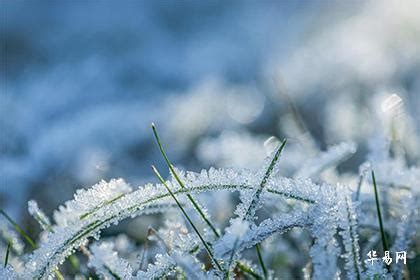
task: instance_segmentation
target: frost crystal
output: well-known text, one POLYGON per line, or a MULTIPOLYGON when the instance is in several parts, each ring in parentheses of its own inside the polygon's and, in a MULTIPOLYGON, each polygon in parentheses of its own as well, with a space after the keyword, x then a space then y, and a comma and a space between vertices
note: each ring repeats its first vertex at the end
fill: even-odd
MULTIPOLYGON (((11 241, 12 246, 12 250, 14 250, 18 255, 22 254, 25 246, 17 232, 16 232, 10 227, 9 223, 2 218, 4 217, 0 217, 0 236, 3 240, 7 241, 5 243, 6 247, 8 242, 11 241)), ((5 250, 7 248, 5 247, 4 247, 5 250)))
POLYGON ((50 230, 51 228, 51 223, 49 219, 41 209, 39 209, 37 202, 33 200, 29 200, 31 201, 28 201, 28 211, 35 219, 39 223, 43 230, 50 230))
POLYGON ((148 271, 139 271, 137 274, 137 279, 158 279, 164 276, 168 276, 171 271, 173 271, 176 267, 176 262, 167 254, 164 255, 158 254, 155 256, 156 260, 153 264, 149 264, 147 270, 148 271))
POLYGON ((345 267, 347 271, 347 275, 348 279, 360 279, 361 274, 362 270, 360 259, 360 252, 357 220, 356 211, 357 204, 353 203, 351 198, 351 194, 349 190, 343 186, 338 186, 339 194, 340 197, 338 201, 338 224, 340 228, 339 232, 343 239, 345 253, 341 256, 344 257, 346 262, 345 267))
POLYGON ((0 279, 11 280, 19 279, 18 276, 11 265, 8 265, 4 267, 2 264, 0 267, 0 279))
MULTIPOLYGON (((346 186, 339 184, 335 186, 302 178, 287 178, 279 176, 277 160, 280 149, 267 159, 264 167, 256 171, 242 169, 238 170, 229 168, 204 170, 199 173, 176 170, 185 186, 181 186, 172 176, 166 183, 194 222, 200 221, 199 228, 203 230, 206 241, 200 240, 196 234, 191 234, 181 219, 165 223, 164 227, 154 231, 154 238, 159 243, 151 242, 147 255, 154 256, 154 263, 149 263, 146 270, 133 269, 129 262, 133 262, 133 253, 139 249, 133 242, 129 250, 127 245, 121 246, 123 253, 117 248, 119 243, 127 244, 127 240, 120 242, 115 237, 91 246, 92 253, 87 264, 105 278, 142 279, 153 279, 170 275, 199 279, 233 276, 239 272, 259 278, 261 271, 248 261, 243 259, 244 251, 265 241, 270 243, 275 234, 284 234, 288 239, 297 240, 303 238, 299 230, 289 231, 295 228, 303 228, 307 236, 312 238, 313 244, 300 245, 298 251, 309 249, 311 265, 300 260, 302 267, 306 266, 305 273, 315 279, 333 279, 345 275, 346 279, 356 279, 373 276, 390 277, 391 274, 378 265, 362 268, 360 246, 364 242, 358 229, 367 226, 377 231, 377 217, 371 192, 361 193, 357 201, 353 201, 354 193, 346 186), (219 228, 214 234, 195 211, 198 207, 205 217, 211 219, 204 205, 209 205, 207 199, 212 196, 199 195, 205 192, 223 191, 239 191, 240 201, 223 235, 219 237, 219 228), (208 263, 203 261, 201 253, 205 246, 221 264, 221 269, 206 268, 208 263), (194 207, 187 198, 187 193, 201 202, 194 207), (341 256, 344 260, 343 264, 337 260, 341 256), (120 252, 124 259, 119 257, 116 252, 120 252)), ((55 270, 70 255, 92 237, 98 239, 102 230, 127 218, 146 214, 167 212, 177 206, 162 184, 148 184, 133 191, 121 178, 108 183, 103 181, 86 190, 79 190, 73 200, 66 202, 54 215, 55 224, 51 224, 46 216, 33 200, 28 203, 30 213, 47 229, 51 229, 40 242, 38 249, 24 256, 25 264, 23 270, 13 256, 10 260, 21 279, 46 279, 52 276, 55 270)), ((384 224, 388 232, 396 231, 387 225, 399 221, 392 250, 404 251, 409 246, 418 226, 418 168, 408 168, 400 161, 384 157, 373 166, 383 178, 378 177, 383 191, 383 198, 390 210, 389 222, 384 224), (402 219, 396 220, 395 215, 400 215, 402 219)), ((351 146, 343 145, 326 153, 311 177, 328 166, 334 165, 352 150, 351 146)), ((263 246, 263 253, 272 256, 276 250, 268 246, 263 246)), ((401 267, 394 266, 391 272, 395 276, 401 275, 401 267)), ((372 246, 377 243, 377 239, 366 240, 367 246, 372 246)), ((348 182, 357 182, 358 176, 354 175, 348 182)), ((171 212, 169 217, 178 212, 171 212)))
POLYGON ((131 192, 131 187, 122 179, 113 179, 109 182, 101 181, 101 182, 86 190, 82 189, 77 190, 73 200, 66 202, 64 206, 60 206, 58 210, 54 212, 54 220, 58 226, 67 226, 79 222, 80 219, 85 217, 95 211, 99 207, 104 206, 109 203, 120 198, 125 194, 131 192))
POLYGON ((372 263, 366 261, 365 266, 366 266, 366 270, 364 274, 366 279, 392 279, 392 277, 387 273, 387 269, 384 266, 383 262, 381 261, 375 261, 372 263))
POLYGON ((132 279, 132 275, 133 271, 130 265, 126 260, 119 258, 117 253, 114 249, 114 244, 107 242, 103 242, 99 244, 95 244, 90 247, 92 253, 89 257, 89 261, 88 266, 94 268, 95 268, 96 272, 102 275, 103 277, 111 279, 115 278, 124 279, 132 279))
POLYGON ((310 255, 312 259, 313 267, 313 277, 316 279, 332 279, 335 277, 337 270, 336 260, 339 252, 335 235, 337 232, 337 205, 336 207, 337 198, 335 190, 326 186, 322 186, 323 197, 323 201, 316 203, 310 211, 310 215, 309 219, 313 222, 310 228, 311 234, 315 239, 310 251, 310 255))
POLYGON ((258 226, 254 225, 239 238, 231 230, 235 231, 235 224, 237 224, 237 219, 234 220, 232 224, 228 229, 226 234, 221 237, 214 246, 216 255, 221 258, 228 258, 234 249, 238 253, 259 243, 276 233, 283 233, 295 227, 302 227, 306 225, 307 221, 305 215, 296 213, 296 215, 284 215, 275 219, 268 219, 264 221, 258 226))

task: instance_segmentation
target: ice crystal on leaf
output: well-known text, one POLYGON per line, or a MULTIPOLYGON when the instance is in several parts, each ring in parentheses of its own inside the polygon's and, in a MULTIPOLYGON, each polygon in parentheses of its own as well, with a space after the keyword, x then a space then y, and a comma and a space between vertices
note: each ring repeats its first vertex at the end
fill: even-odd
POLYGON ((338 193, 341 197, 338 201, 338 224, 340 228, 339 233, 342 236, 345 253, 342 255, 346 262, 345 267, 347 274, 348 279, 360 279, 362 270, 360 258, 360 253, 358 229, 357 212, 356 207, 357 209, 358 204, 357 202, 353 202, 351 197, 351 193, 348 188, 342 186, 338 186, 338 193))
POLYGON ((122 179, 114 179, 109 182, 102 181, 88 189, 81 189, 77 190, 73 200, 66 202, 64 206, 60 206, 58 210, 54 212, 54 220, 58 226, 67 226, 79 222, 79 220, 85 218, 99 208, 120 198, 125 194, 132 190, 130 186, 122 179))
POLYGON ((120 279, 132 279, 132 275, 133 271, 129 263, 125 260, 119 257, 118 258, 118 253, 114 249, 114 244, 107 242, 103 242, 101 243, 90 246, 91 251, 91 255, 89 257, 88 267, 91 267, 95 269, 97 273, 101 275, 107 279, 111 279, 115 278, 120 279))
POLYGON ((18 277, 17 273, 16 273, 11 265, 6 265, 5 267, 1 266, 0 269, 0 279, 4 279, 11 280, 18 279, 18 277))
MULTIPOLYGON (((275 240, 285 242, 287 248, 311 257, 309 262, 306 258, 296 257, 304 271, 304 275, 317 279, 363 279, 367 277, 390 277, 401 278, 405 268, 401 265, 393 266, 389 270, 380 264, 362 266, 363 249, 375 246, 380 241, 375 202, 367 170, 376 169, 381 200, 376 203, 384 208, 384 228, 393 239, 392 250, 406 251, 412 244, 418 227, 419 171, 418 167, 410 167, 400 158, 393 158, 385 150, 388 146, 375 147, 370 153, 368 160, 359 167, 360 174, 348 175, 350 179, 337 184, 330 184, 322 180, 321 172, 338 164, 354 153, 356 147, 351 143, 344 143, 309 158, 292 178, 282 177, 279 168, 281 164, 280 155, 284 147, 285 141, 265 161, 259 169, 212 168, 198 172, 183 171, 171 165, 171 177, 166 181, 160 177, 162 184, 149 184, 133 189, 123 179, 113 179, 108 182, 102 181, 90 188, 77 191, 73 200, 67 201, 54 212, 53 223, 40 209, 35 201, 28 202, 28 210, 44 230, 36 249, 19 258, 23 248, 18 237, 6 234, 16 224, 2 226, 2 239, 15 241, 9 264, 1 270, 3 278, 46 279, 58 273, 59 266, 79 248, 88 255, 89 261, 84 267, 93 269, 95 273, 105 278, 136 279, 154 279, 166 276, 185 277, 192 279, 231 278, 244 275, 258 278, 275 276, 279 270, 267 269, 263 260, 277 255, 276 246, 260 246, 275 240), (119 246, 118 238, 111 237, 99 243, 87 244, 93 239, 99 239, 101 231, 127 218, 159 213, 167 222, 157 230, 150 230, 146 242, 140 246, 124 237, 124 246, 119 246), (216 194, 220 191, 239 193, 239 201, 233 213, 224 214, 231 219, 214 224, 207 208, 213 209, 219 207, 216 194), (257 254, 253 256, 247 251, 253 247, 257 248, 257 254), (175 218, 181 208, 184 215, 175 218), (227 224, 226 228, 218 228, 221 223, 227 224), (255 264, 256 258, 260 263, 260 269, 255 264), (206 250, 208 259, 202 257, 206 250)), ((337 171, 335 179, 343 179, 337 171)))
MULTIPOLYGON (((258 244, 272 235, 278 233, 283 233, 295 227, 302 227, 306 225, 306 218, 302 215, 286 215, 273 219, 266 219, 257 226, 255 225, 245 231, 244 225, 238 225, 238 219, 234 220, 229 228, 226 229, 227 233, 220 238, 214 247, 218 257, 223 258, 228 258, 234 249, 238 253, 257 244, 258 244), (237 226, 241 228, 238 231, 237 226), (238 237, 238 232, 241 234, 238 237)), ((244 222, 246 226, 249 223, 244 222)))
POLYGON ((33 200, 29 200, 31 201, 28 201, 28 210, 31 216, 33 216, 38 223, 39 223, 43 230, 50 230, 51 228, 51 223, 49 219, 45 214, 38 206, 37 202, 33 200))
POLYGON ((172 258, 167 254, 164 255, 158 254, 155 256, 156 260, 153 264, 149 264, 147 268, 147 271, 139 271, 137 274, 137 279, 158 279, 170 274, 176 267, 176 263, 173 258, 172 258))
POLYGON ((337 231, 337 213, 338 209, 336 205, 336 195, 335 190, 322 186, 322 190, 325 190, 323 200, 315 204, 311 209, 309 218, 312 222, 309 229, 314 239, 314 243, 310 250, 310 254, 313 266, 313 277, 316 279, 333 279, 337 271, 337 258, 339 251, 337 242, 335 238, 335 235, 337 231))

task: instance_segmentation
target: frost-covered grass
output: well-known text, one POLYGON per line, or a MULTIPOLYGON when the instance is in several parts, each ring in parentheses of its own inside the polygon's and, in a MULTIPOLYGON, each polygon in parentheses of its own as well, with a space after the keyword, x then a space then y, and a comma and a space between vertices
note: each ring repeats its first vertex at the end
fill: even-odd
POLYGON ((419 196, 420 170, 416 167, 408 167, 397 153, 390 153, 392 142, 375 145, 360 168, 360 175, 347 177, 336 172, 335 167, 357 150, 353 143, 344 143, 317 154, 295 168, 295 175, 290 177, 281 176, 280 171, 289 162, 283 153, 288 147, 285 140, 274 149, 258 169, 211 168, 198 173, 181 170, 173 166, 166 154, 155 127, 152 125, 157 144, 170 171, 170 178, 165 180, 156 168, 152 167, 160 182, 133 188, 122 179, 102 181, 90 188, 78 190, 72 199, 54 211, 53 221, 40 209, 35 201, 28 201, 28 211, 43 229, 36 242, 10 217, 2 209, 1 231, 4 265, 1 269, 1 279, 39 279, 71 277, 86 278, 96 276, 107 279, 154 279, 164 277, 178 277, 191 279, 220 278, 248 278, 265 279, 273 277, 327 279, 407 278, 409 271, 406 265, 393 263, 386 267, 381 260, 383 251, 407 251, 409 262, 418 249, 418 240, 414 239, 419 223, 419 196), (148 232, 146 241, 139 245, 123 235, 101 239, 101 231, 125 219, 159 213, 167 221, 158 229, 136 229, 148 232), (235 203, 235 210, 231 213, 225 213, 229 220, 221 220, 209 214, 229 210, 223 197, 230 197, 239 192, 239 199, 229 199, 227 203, 235 203), (366 261, 366 251, 377 250, 379 259, 372 264, 366 261), (63 264, 67 259, 72 264, 71 268, 63 264), (284 263, 278 262, 278 256, 284 256, 284 263), (367 176, 369 170, 373 176, 367 176))

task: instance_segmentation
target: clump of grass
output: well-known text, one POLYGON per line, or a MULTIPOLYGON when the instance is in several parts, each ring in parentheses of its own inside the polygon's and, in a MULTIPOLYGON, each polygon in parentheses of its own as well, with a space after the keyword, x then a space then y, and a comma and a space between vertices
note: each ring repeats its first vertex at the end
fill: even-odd
MULTIPOLYGON (((0 212, 33 250, 24 266, 29 272, 18 272, 24 278, 46 279, 54 274, 59 280, 64 278, 57 269, 68 257, 72 258, 75 250, 91 250, 105 265, 94 266, 96 273, 110 275, 115 279, 130 278, 133 274, 160 277, 168 273, 181 277, 189 275, 212 276, 226 278, 247 276, 257 279, 269 278, 273 270, 263 261, 269 259, 267 253, 273 254, 273 248, 267 248, 264 258, 260 243, 275 234, 282 234, 294 228, 308 229, 310 237, 314 240, 310 250, 314 279, 331 278, 343 269, 350 279, 360 279, 368 272, 385 277, 394 271, 384 272, 362 268, 359 253, 363 240, 359 238, 357 219, 359 202, 368 201, 367 207, 373 207, 372 196, 360 192, 362 178, 359 182, 356 193, 341 184, 336 187, 326 183, 315 183, 308 178, 272 176, 286 143, 284 139, 262 170, 211 169, 200 173, 188 172, 184 175, 178 172, 169 160, 155 127, 152 123, 153 135, 171 175, 170 181, 165 181, 155 166, 151 167, 161 184, 149 184, 134 190, 124 182, 112 180, 108 183, 104 181, 88 190, 79 190, 73 200, 65 203, 54 216, 55 224, 51 224, 46 214, 33 216, 48 234, 47 240, 39 247, 4 210, 0 212), (174 208, 178 208, 194 233, 189 233, 185 227, 180 232, 176 226, 160 232, 149 230, 148 234, 154 233, 167 246, 165 254, 156 254, 154 264, 150 263, 145 267, 149 246, 146 240, 139 267, 135 270, 131 262, 115 255, 118 250, 98 251, 103 253, 94 253, 95 243, 88 248, 87 242, 93 237, 98 238, 101 230, 126 218, 153 213, 160 213, 174 208), (234 213, 238 217, 230 219, 230 225, 222 233, 206 214, 206 209, 193 197, 202 192, 211 192, 221 190, 239 191, 241 202, 234 213), (277 195, 284 198, 282 207, 272 207, 276 211, 288 213, 269 213, 268 217, 258 217, 260 207, 278 205, 277 195), (193 209, 204 223, 204 230, 198 228, 189 214, 193 209), (253 263, 245 259, 243 251, 255 247, 256 252, 253 263), (201 247, 208 258, 204 260, 198 255, 201 247), (346 261, 343 265, 337 260, 341 255, 346 261), (114 258, 100 258, 111 254, 114 258), (180 200, 180 195, 185 195, 186 199, 180 200), (211 237, 204 235, 206 229, 211 237)), ((385 226, 383 222, 375 175, 372 170, 376 209, 384 252, 389 250, 385 226)), ((12 244, 8 242, 4 264, 9 269, 9 255, 12 244)), ((411 232, 404 227, 398 237, 405 241, 403 234, 411 232)), ((332 149, 322 154, 336 155, 332 149)), ((314 176, 319 181, 322 176, 314 176)), ((89 259, 89 269, 93 265, 89 259)), ((405 221, 407 227, 411 222, 405 221)))

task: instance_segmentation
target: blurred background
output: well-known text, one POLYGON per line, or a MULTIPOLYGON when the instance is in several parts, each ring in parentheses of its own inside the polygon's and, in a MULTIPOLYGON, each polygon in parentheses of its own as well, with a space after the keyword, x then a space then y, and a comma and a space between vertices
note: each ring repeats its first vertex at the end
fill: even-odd
MULTIPOLYGON (((151 164, 166 169, 153 139, 150 123, 155 122, 172 161, 181 167, 194 171, 213 166, 257 168, 265 156, 271 142, 288 137, 291 149, 306 145, 320 150, 342 141, 353 141, 358 147, 356 154, 340 167, 340 172, 357 172, 359 164, 364 161, 369 137, 392 127, 383 124, 389 108, 398 107, 400 124, 393 127, 403 146, 409 163, 415 164, 419 158, 420 100, 420 1, 243 1, 0 1, 1 78, 0 93, 0 205, 20 220, 26 218, 26 200, 35 198, 48 215, 61 203, 72 198, 75 189, 88 187, 101 179, 121 177, 134 186, 156 181, 150 169, 151 164)), ((305 158, 289 157, 289 161, 298 163, 305 158)))

